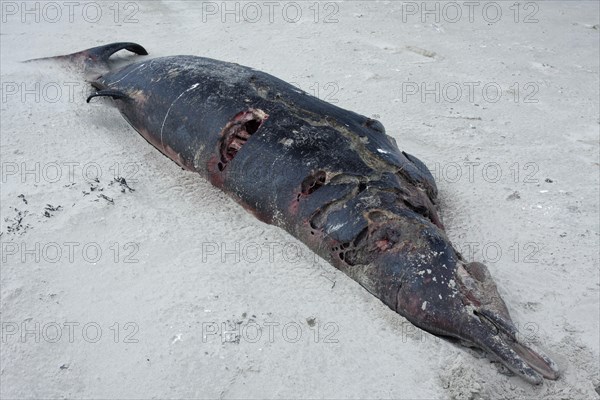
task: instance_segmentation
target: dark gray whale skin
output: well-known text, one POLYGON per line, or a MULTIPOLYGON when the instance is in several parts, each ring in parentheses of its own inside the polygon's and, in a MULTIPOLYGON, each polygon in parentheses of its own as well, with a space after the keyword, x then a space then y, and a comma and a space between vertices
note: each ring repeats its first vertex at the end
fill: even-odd
POLYGON ((150 143, 182 167, 200 174, 232 197, 262 221, 284 229, 365 288, 389 307, 422 329, 465 345, 482 349, 529 382, 540 385, 544 378, 557 380, 559 373, 553 361, 538 350, 519 341, 518 332, 484 264, 465 262, 447 238, 435 206, 437 191, 433 177, 421 161, 399 149, 380 122, 322 101, 269 74, 236 64, 192 56, 174 56, 139 61, 119 68, 111 68, 108 59, 114 52, 125 49, 144 56, 145 48, 133 43, 115 43, 56 58, 82 65, 86 70, 103 69, 104 73, 91 82, 96 91, 89 97, 109 96, 127 121, 150 143))

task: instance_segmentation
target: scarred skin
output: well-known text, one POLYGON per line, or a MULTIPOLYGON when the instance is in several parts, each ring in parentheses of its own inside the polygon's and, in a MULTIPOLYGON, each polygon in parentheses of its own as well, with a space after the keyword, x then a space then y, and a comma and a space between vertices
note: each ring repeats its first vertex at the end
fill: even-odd
MULTIPOLYGON (((185 169, 197 172, 228 194, 262 221, 284 229, 364 287, 388 306, 416 325, 434 334, 455 339, 466 345, 482 348, 528 381, 538 384, 545 378, 558 379, 558 368, 547 356, 517 340, 517 331, 486 267, 478 263, 466 263, 448 240, 435 206, 437 191, 433 177, 420 160, 399 150, 393 138, 386 136, 382 123, 322 101, 273 76, 244 66, 194 56, 175 56, 140 61, 103 74, 91 83, 98 91, 89 97, 110 96, 126 120, 150 143, 185 169)), ((130 43, 117 43, 61 57, 90 69, 106 62, 115 51, 127 49, 138 54, 147 54, 141 46, 130 43)))

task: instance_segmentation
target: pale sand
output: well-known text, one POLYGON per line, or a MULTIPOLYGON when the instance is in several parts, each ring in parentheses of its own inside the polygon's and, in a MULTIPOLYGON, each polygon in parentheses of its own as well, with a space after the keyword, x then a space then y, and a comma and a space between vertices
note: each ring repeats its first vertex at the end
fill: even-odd
MULTIPOLYGON (((222 3, 119 2, 116 22, 113 2, 104 3, 99 22, 85 21, 79 4, 70 23, 66 4, 58 1, 62 16, 40 3, 40 23, 20 14, 21 2, 4 2, 1 43, 2 75, 2 219, 1 315, 3 324, 0 377, 2 398, 539 398, 598 398, 599 329, 599 62, 598 1, 521 3, 517 22, 510 2, 499 2, 503 15, 498 23, 486 22, 479 5, 469 23, 467 5, 457 23, 448 7, 437 24, 431 15, 422 23, 419 3, 365 2, 320 3, 316 24, 313 3, 299 3, 303 15, 293 24, 282 17, 283 3, 277 3, 271 24, 263 1, 258 23, 222 21, 222 3), (195 174, 183 171, 144 141, 105 100, 85 104, 86 87, 77 73, 52 64, 20 64, 20 60, 66 53, 125 39, 143 44, 153 56, 192 54, 248 65, 280 77, 341 106, 380 119, 401 149, 420 157, 435 173, 440 191, 442 214, 449 236, 469 258, 487 262, 514 319, 561 367, 564 377, 536 388, 506 374, 487 358, 417 330, 350 279, 311 253, 282 230, 263 224, 195 174), (440 82, 441 99, 403 93, 422 83, 432 88, 440 82), (115 174, 126 178, 134 193, 111 183, 115 174), (241 326, 238 333, 223 334, 223 323, 241 326), (25 214, 17 231, 11 231, 19 212, 25 214), (479 82, 471 102, 468 82, 479 82), (457 85, 463 90, 461 98, 452 103, 457 85), (47 204, 62 208, 44 216, 47 204), (502 90, 502 99, 492 101, 496 87, 502 90), (97 169, 101 172, 98 182, 88 182, 97 169), (527 15, 539 22, 523 23, 527 15), (97 327, 103 332, 94 344, 97 327)), ((252 9, 240 2, 241 17, 255 18, 252 9)), ((93 6, 87 6, 88 20, 96 19, 93 6)), ((293 5, 287 7, 286 18, 295 19, 293 5)))

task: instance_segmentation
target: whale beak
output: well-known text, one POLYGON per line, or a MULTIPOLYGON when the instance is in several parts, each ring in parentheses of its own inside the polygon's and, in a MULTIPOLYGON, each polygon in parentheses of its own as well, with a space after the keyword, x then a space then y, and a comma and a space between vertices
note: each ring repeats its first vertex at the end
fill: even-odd
POLYGON ((559 373, 557 366, 550 358, 537 349, 518 341, 519 334, 511 320, 499 315, 494 315, 487 310, 481 311, 473 311, 474 317, 471 322, 466 325, 466 330, 460 335, 464 345, 481 348, 496 358, 509 369, 529 382, 537 385, 542 383, 544 378, 554 380, 558 379, 559 373))
POLYGON ((460 263, 457 270, 458 286, 464 307, 460 317, 461 322, 457 336, 464 345, 482 349, 496 358, 509 369, 529 382, 535 384, 541 384, 544 378, 554 380, 558 379, 560 374, 557 366, 550 358, 534 347, 520 341, 521 335, 512 320, 505 304, 501 298, 487 268, 481 263, 474 262, 465 264, 460 263))
POLYGON ((429 280, 426 284, 419 278, 415 278, 412 283, 421 286, 416 289, 402 290, 399 304, 409 305, 397 311, 417 326, 433 334, 467 346, 481 349, 500 362, 510 370, 532 384, 541 384, 544 379, 557 380, 560 374, 558 367, 550 358, 534 347, 522 341, 523 336, 515 326, 491 276, 485 265, 476 262, 468 263, 458 259, 452 273, 444 279, 429 280), (451 286, 444 282, 454 281, 451 286), (416 298, 413 293, 421 293, 416 298))

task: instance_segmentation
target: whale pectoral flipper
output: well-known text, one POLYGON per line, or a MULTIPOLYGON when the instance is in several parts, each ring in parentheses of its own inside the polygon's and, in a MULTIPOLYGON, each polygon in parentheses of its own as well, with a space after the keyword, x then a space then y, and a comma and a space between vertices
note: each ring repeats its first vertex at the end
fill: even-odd
POLYGON ((130 97, 129 96, 122 92, 115 90, 110 89, 106 89, 104 90, 100 90, 92 94, 87 98, 86 102, 89 103, 92 98, 97 97, 104 97, 108 96, 113 98, 114 99, 127 99, 130 97))

